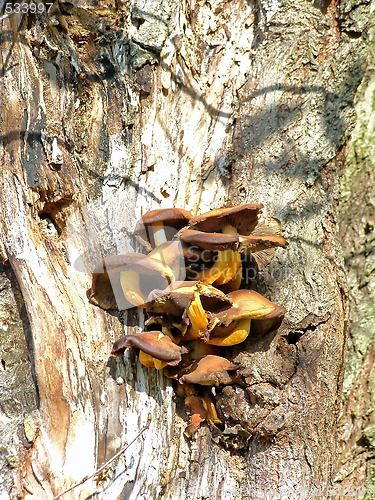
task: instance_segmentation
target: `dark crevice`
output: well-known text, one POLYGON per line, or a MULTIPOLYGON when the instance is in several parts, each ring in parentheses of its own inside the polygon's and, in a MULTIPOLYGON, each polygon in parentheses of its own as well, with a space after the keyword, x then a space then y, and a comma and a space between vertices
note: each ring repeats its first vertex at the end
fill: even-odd
POLYGON ((286 341, 287 339, 288 344, 292 345, 296 345, 304 333, 305 332, 300 331, 296 331, 296 332, 293 331, 286 335, 285 334, 286 341))
POLYGON ((30 323, 26 307, 20 287, 13 269, 9 266, 0 266, 0 271, 3 269, 10 283, 13 295, 15 299, 15 304, 17 308, 19 318, 22 323, 23 333, 24 333, 30 366, 31 375, 35 391, 36 406, 39 408, 40 401, 35 366, 35 353, 34 342, 30 323))
POLYGON ((146 20, 135 16, 133 17, 132 18, 132 24, 137 30, 143 24, 144 24, 145 21, 146 20))

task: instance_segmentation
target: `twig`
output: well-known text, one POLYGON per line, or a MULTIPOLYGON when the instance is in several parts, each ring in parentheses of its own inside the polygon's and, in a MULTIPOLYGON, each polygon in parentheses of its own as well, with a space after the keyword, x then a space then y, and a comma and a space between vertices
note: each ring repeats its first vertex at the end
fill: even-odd
POLYGON ((12 11, 12 12, 5 15, 1 17, 0 18, 0 22, 2 22, 13 15, 15 12, 12 11))
POLYGON ((57 500, 67 493, 71 491, 85 482, 97 475, 101 472, 108 467, 108 465, 118 458, 122 454, 142 435, 145 430, 147 430, 150 425, 151 421, 151 417, 150 415, 147 423, 130 443, 126 445, 122 448, 114 455, 104 464, 92 474, 90 476, 86 476, 79 482, 75 484, 53 498, 53 500, 57 500))

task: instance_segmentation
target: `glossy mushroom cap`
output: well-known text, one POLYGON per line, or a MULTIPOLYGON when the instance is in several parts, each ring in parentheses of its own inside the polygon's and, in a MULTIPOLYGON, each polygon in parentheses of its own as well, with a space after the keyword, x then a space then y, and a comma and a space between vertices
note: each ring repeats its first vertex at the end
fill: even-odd
POLYGON ((153 238, 152 233, 149 229, 153 224, 161 224, 164 226, 167 233, 167 239, 172 240, 175 234, 186 225, 188 225, 192 215, 189 211, 177 208, 169 208, 165 209, 159 209, 148 212, 141 217, 141 219, 136 223, 135 234, 140 243, 149 251, 155 246, 156 246, 153 238))
POLYGON ((259 319, 282 318, 285 313, 285 308, 277 305, 273 303, 255 291, 251 290, 242 289, 231 292, 227 295, 231 300, 233 304, 232 307, 218 313, 214 316, 218 319, 219 323, 228 326, 234 321, 240 320, 246 318, 258 320, 259 319))
POLYGON ((263 208, 262 204, 250 203, 232 207, 224 208, 213 210, 192 218, 189 225, 192 229, 196 229, 207 232, 215 232, 229 225, 235 227, 240 234, 247 235, 253 231, 257 224, 259 214, 263 208))
POLYGON ((180 228, 187 224, 192 217, 192 213, 184 209, 176 208, 168 208, 164 209, 159 209, 148 212, 142 216, 142 220, 143 224, 147 226, 153 223, 157 223, 161 222, 168 225, 173 226, 176 230, 180 225, 180 228))
POLYGON ((104 309, 127 309, 138 305, 142 305, 151 291, 155 288, 165 288, 174 278, 172 270, 167 266, 158 260, 138 253, 123 254, 125 255, 111 256, 106 258, 94 269, 90 299, 90 302, 104 309), (131 292, 135 289, 140 298, 138 300, 139 304, 129 299, 126 295, 127 279, 127 275, 129 277, 128 290, 131 292), (136 283, 133 282, 135 277, 137 278, 136 283))
POLYGON ((232 302, 224 293, 212 286, 199 284, 196 282, 180 282, 181 287, 176 285, 177 281, 165 290, 160 292, 160 296, 156 298, 151 302, 150 299, 155 296, 155 292, 148 297, 147 311, 176 315, 182 315, 184 311, 188 309, 194 298, 194 294, 198 291, 203 308, 207 311, 214 313, 218 312, 231 306, 232 302))
POLYGON ((272 236, 256 236, 251 235, 247 236, 239 236, 239 252, 242 253, 252 252, 252 253, 272 248, 279 247, 286 248, 288 244, 285 239, 281 236, 274 235, 272 236))
POLYGON ((202 385, 212 385, 229 384, 233 381, 233 377, 229 375, 228 371, 236 371, 240 366, 232 363, 228 359, 213 355, 208 355, 194 362, 188 373, 184 374, 179 380, 180 383, 190 383, 202 385))
POLYGON ((111 354, 115 356, 123 356, 126 348, 137 348, 149 355, 172 366, 178 365, 180 363, 182 354, 189 352, 185 347, 176 345, 170 338, 159 331, 151 331, 137 334, 124 336, 114 343, 111 354))
POLYGON ((204 232, 192 229, 182 229, 179 234, 180 238, 183 242, 191 245, 195 245, 201 248, 208 250, 215 251, 219 251, 231 249, 231 250, 236 248, 238 244, 238 235, 227 234, 211 232, 204 232))

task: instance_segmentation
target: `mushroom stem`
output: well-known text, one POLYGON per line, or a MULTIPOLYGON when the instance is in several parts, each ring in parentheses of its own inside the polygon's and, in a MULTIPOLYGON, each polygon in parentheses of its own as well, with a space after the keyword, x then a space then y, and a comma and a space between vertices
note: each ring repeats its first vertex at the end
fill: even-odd
POLYGON ((161 222, 155 222, 151 224, 152 228, 152 230, 155 246, 157 246, 162 245, 162 244, 167 242, 167 240, 164 228, 164 224, 161 222))
POLYGON ((203 405, 207 412, 207 419, 210 423, 210 421, 214 423, 222 424, 222 422, 218 417, 215 406, 214 405, 211 399, 208 394, 206 394, 203 399, 203 405))
POLYGON ((212 346, 208 344, 202 340, 198 339, 190 342, 187 345, 189 352, 190 357, 194 360, 199 359, 209 354, 218 355, 220 351, 216 346, 212 346))
POLYGON ((237 290, 240 288, 242 280, 242 262, 240 261, 238 269, 235 275, 225 286, 222 290, 226 293, 237 290))
POLYGON ((188 332, 189 338, 199 338, 207 326, 208 322, 207 316, 202 306, 201 299, 200 301, 199 291, 194 291, 194 297, 189 307, 188 312, 188 316, 190 320, 190 326, 188 332))
POLYGON ((128 269, 124 272, 120 272, 120 283, 125 297, 128 302, 135 306, 144 307, 144 299, 141 294, 140 289, 139 279, 139 275, 136 271, 128 269))
MULTIPOLYGON (((238 252, 230 250, 225 251, 218 252, 217 260, 215 264, 217 264, 219 260, 223 262, 223 264, 219 266, 221 267, 225 266, 220 275, 214 282, 217 285, 222 285, 227 283, 233 279, 236 275, 241 263, 241 258, 238 252)), ((222 231, 225 234, 230 234, 234 235, 238 234, 236 228, 230 225, 225 225, 222 231)))
MULTIPOLYGON (((222 346, 230 346, 238 344, 244 341, 248 337, 250 330, 251 320, 247 318, 239 321, 234 329, 230 324, 228 327, 228 335, 222 337, 222 330, 220 333, 221 337, 210 337, 210 339, 206 342, 211 345, 222 346)), ((215 332, 215 328, 212 333, 213 335, 215 332)))
POLYGON ((238 233, 237 229, 233 226, 229 225, 227 225, 223 227, 222 232, 225 234, 236 234, 238 233))
MULTIPOLYGON (((140 277, 141 275, 143 289, 149 287, 149 281, 152 281, 152 276, 154 276, 161 281, 160 286, 164 288, 167 282, 168 286, 175 281, 173 272, 168 265, 154 258, 150 257, 148 261, 152 263, 154 270, 151 272, 156 273, 150 275, 142 274, 135 268, 130 269, 129 267, 124 271, 120 272, 120 282, 122 290, 127 301, 131 303, 132 305, 145 308, 145 302, 149 294, 142 293, 140 286, 140 277)), ((147 261, 146 257, 143 262, 147 261)))

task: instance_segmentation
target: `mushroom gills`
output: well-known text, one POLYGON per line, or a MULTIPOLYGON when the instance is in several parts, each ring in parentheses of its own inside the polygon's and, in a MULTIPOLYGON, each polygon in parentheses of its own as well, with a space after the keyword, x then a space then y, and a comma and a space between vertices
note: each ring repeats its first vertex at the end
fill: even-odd
POLYGON ((208 321, 206 313, 203 309, 199 294, 199 290, 194 292, 194 297, 188 309, 188 316, 190 321, 190 325, 188 331, 189 338, 193 338, 192 339, 201 337, 204 331, 208 324, 208 321))
POLYGON ((139 352, 139 361, 140 361, 142 365, 159 370, 167 366, 167 363, 157 359, 153 357, 141 350, 139 352))
POLYGON ((212 335, 207 342, 209 345, 224 346, 222 347, 236 345, 243 342, 248 336, 250 332, 251 319, 247 318, 235 322, 234 326, 230 325, 226 328, 224 327, 217 327, 212 331, 212 335), (220 336, 214 336, 215 332, 218 333, 217 328, 220 328, 220 336), (226 335, 223 335, 223 331, 226 329, 229 331, 226 335))

